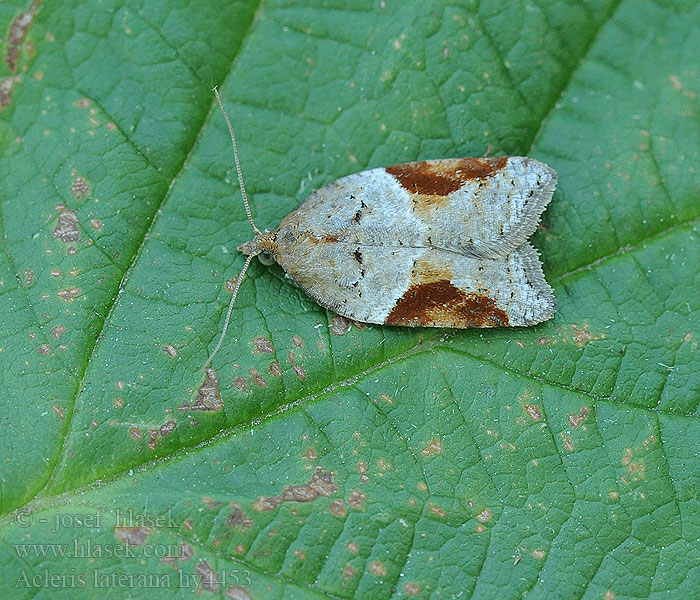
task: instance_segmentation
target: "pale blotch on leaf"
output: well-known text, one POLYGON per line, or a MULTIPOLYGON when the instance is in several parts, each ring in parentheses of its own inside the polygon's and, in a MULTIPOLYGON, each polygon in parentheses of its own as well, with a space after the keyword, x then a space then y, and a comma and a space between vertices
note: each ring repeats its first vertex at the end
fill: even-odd
POLYGON ((232 501, 230 505, 232 511, 226 521, 227 525, 234 530, 245 531, 253 526, 253 521, 245 515, 240 505, 232 501))
POLYGON ((246 588, 239 586, 231 586, 224 591, 224 596, 230 600, 253 600, 252 596, 246 588))
POLYGON ((194 403, 190 404, 185 401, 177 408, 182 411, 197 410, 207 412, 219 411, 223 409, 223 403, 220 396, 218 383, 218 377, 215 370, 210 367, 205 370, 205 380, 199 388, 197 397, 194 403))
POLYGON ((73 287, 71 288, 61 289, 56 292, 57 296, 65 302, 72 302, 79 297, 83 293, 79 287, 73 287))
POLYGON ((198 576, 200 587, 206 591, 213 593, 217 592, 220 588, 218 580, 218 575, 206 560, 200 560, 195 567, 195 571, 198 576))
POLYGON ((589 414, 590 410, 588 406, 584 405, 581 409, 581 412, 578 414, 569 414, 568 417, 569 423, 572 428, 577 429, 589 414))
POLYGON ((267 381, 260 375, 259 371, 255 368, 251 368, 249 372, 253 380, 259 387, 264 388, 268 387, 267 381))
POLYGON ((257 337, 253 339, 253 343, 254 347, 253 352, 254 354, 265 353, 274 353, 274 347, 271 341, 264 337, 257 337))
POLYGON ((161 426, 159 431, 160 435, 165 437, 166 436, 170 435, 172 432, 176 427, 176 422, 172 420, 170 420, 161 426))
POLYGON ((524 404, 525 411, 532 420, 536 422, 542 420, 542 413, 539 407, 535 405, 529 404, 524 404))
POLYGON ((83 200, 91 196, 91 192, 90 185, 86 179, 78 175, 73 181, 71 185, 70 192, 74 198, 79 200, 83 200))
POLYGON ((7 49, 4 59, 12 73, 16 72, 22 45, 27 32, 33 24, 34 15, 38 7, 39 2, 35 0, 29 10, 20 12, 11 24, 7 38, 7 49))
POLYGON ((131 547, 137 547, 142 545, 151 532, 150 528, 138 526, 137 527, 115 526, 114 530, 114 534, 117 539, 131 547))
POLYGON ((604 334, 595 335, 589 331, 589 324, 585 324, 580 328, 572 324, 571 328, 573 332, 574 340, 575 344, 580 348, 584 347, 584 346, 590 342, 605 338, 604 334))
POLYGON ((419 594, 421 589, 419 585, 415 583, 411 582, 409 582, 404 585, 404 593, 409 596, 415 595, 419 594))
POLYGON ((483 509, 476 517, 476 519, 482 523, 488 522, 492 517, 492 511, 489 509, 483 509))
POLYGON ((53 237, 59 239, 64 243, 75 242, 79 241, 79 234, 80 234, 78 217, 73 210, 63 210, 59 216, 57 224, 53 232, 53 237))
POLYGON ((342 518, 347 516, 348 512, 343 501, 338 499, 331 502, 330 507, 331 512, 336 516, 342 518))
POLYGON ((283 373, 281 366, 279 363, 275 361, 276 362, 271 362, 269 365, 269 370, 271 374, 275 377, 280 377, 284 374, 283 373))
POLYGON ((347 501, 350 506, 358 510, 363 509, 366 495, 363 491, 356 489, 352 490, 351 494, 347 501))
POLYGON ((351 327, 351 321, 339 315, 332 315, 330 323, 330 327, 331 333, 338 336, 342 336, 346 335, 349 331, 351 327))
POLYGON ((427 456, 435 454, 441 454, 442 450, 441 439, 436 439, 429 442, 428 445, 421 450, 421 455, 427 456))
POLYGON ((320 465, 316 470, 308 484, 285 486, 283 491, 279 496, 267 497, 262 496, 257 499, 253 506, 258 512, 269 511, 274 509, 281 504, 285 502, 309 502, 321 497, 329 497, 338 490, 338 486, 332 481, 334 473, 331 471, 325 471, 320 465))
POLYGON ((560 434, 564 447, 568 452, 572 452, 574 450, 574 446, 573 442, 569 436, 563 432, 560 433, 560 434))

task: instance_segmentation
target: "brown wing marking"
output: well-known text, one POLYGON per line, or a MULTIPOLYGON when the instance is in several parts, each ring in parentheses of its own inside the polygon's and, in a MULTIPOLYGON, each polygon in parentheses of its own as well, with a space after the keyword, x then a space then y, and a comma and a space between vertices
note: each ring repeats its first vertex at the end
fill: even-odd
POLYGON ((492 159, 469 158, 465 159, 446 159, 435 161, 428 161, 407 163, 385 168, 386 172, 394 176, 402 187, 411 193, 432 196, 441 196, 445 197, 461 188, 468 181, 476 179, 485 179, 506 166, 508 157, 501 157, 492 159))
POLYGON ((498 307, 494 300, 484 295, 473 293, 466 293, 452 284, 449 279, 412 285, 397 302, 384 322, 389 325, 414 326, 430 326, 441 327, 448 326, 460 328, 479 327, 498 327, 510 325, 508 315, 498 307))

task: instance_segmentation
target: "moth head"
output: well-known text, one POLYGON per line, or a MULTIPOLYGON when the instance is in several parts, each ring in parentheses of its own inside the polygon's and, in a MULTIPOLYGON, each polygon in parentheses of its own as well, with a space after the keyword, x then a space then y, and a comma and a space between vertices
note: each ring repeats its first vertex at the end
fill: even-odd
POLYGON ((277 247, 276 236, 276 232, 264 232, 256 235, 255 238, 238 246, 237 250, 248 256, 257 256, 262 263, 268 265, 276 261, 274 258, 277 247))

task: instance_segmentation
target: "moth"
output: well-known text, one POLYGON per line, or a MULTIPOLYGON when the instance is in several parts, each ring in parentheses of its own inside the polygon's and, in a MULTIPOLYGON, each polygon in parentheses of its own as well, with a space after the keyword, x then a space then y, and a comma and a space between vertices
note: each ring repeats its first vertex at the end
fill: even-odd
POLYGON ((543 163, 528 157, 462 158, 420 161, 364 171, 344 177, 315 191, 297 208, 286 216, 275 231, 260 231, 253 222, 243 182, 234 132, 217 90, 213 90, 226 119, 232 139, 234 156, 246 212, 255 237, 237 248, 248 257, 237 280, 221 338, 210 358, 218 351, 230 319, 232 306, 244 275, 253 257, 259 256, 264 263, 277 262, 291 280, 320 305, 354 321, 387 325, 461 328, 530 326, 552 318, 557 305, 551 288, 545 280, 537 250, 528 242, 551 198, 558 179, 555 170, 543 163))

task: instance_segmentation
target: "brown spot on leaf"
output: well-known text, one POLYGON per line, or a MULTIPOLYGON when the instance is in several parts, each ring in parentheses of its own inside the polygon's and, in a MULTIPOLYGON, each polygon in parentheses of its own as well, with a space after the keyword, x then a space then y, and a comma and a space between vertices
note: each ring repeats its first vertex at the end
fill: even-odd
POLYGON ((227 588, 224 592, 224 596, 230 600, 253 600, 251 595, 246 588, 237 585, 227 588))
POLYGON ((248 390, 248 388, 244 378, 242 376, 238 376, 240 377, 235 378, 232 383, 235 387, 241 390, 246 391, 248 390))
POLYGON ((178 354, 178 353, 177 349, 173 346, 168 344, 163 347, 163 349, 169 356, 175 358, 178 354))
POLYGON ((331 502, 330 507, 331 512, 336 516, 342 518, 347 515, 347 509, 343 501, 338 499, 331 502))
POLYGON ((376 576, 381 577, 386 576, 387 572, 385 565, 379 561, 374 561, 369 564, 369 569, 372 574, 376 576))
POLYGON ((89 221, 92 228, 99 232, 103 232, 103 225, 101 220, 93 218, 89 221))
POLYGON ((200 560, 195 567, 195 571, 199 578, 199 584, 203 590, 214 593, 218 591, 220 587, 217 574, 211 566, 204 560, 200 560))
POLYGON ((588 415, 590 411, 589 406, 585 405, 581 408, 581 412, 578 414, 569 414, 568 418, 570 426, 574 429, 577 429, 582 423, 588 415))
POLYGON ((272 510, 284 502, 309 502, 321 497, 330 497, 339 487, 332 481, 334 473, 331 471, 325 471, 319 466, 308 483, 300 485, 286 486, 281 494, 275 497, 259 497, 253 506, 258 512, 272 510))
POLYGON ((215 510, 219 508, 223 503, 215 501, 214 499, 209 496, 203 496, 202 499, 203 504, 208 508, 212 510, 215 510))
POLYGON ((194 524, 192 520, 193 519, 188 518, 183 521, 183 526, 186 530, 191 531, 194 529, 194 524))
POLYGON ((386 168, 386 172, 396 177, 400 185, 413 194, 434 197, 445 197, 461 188, 465 183, 476 179, 481 180, 488 178, 505 167, 507 163, 507 157, 490 159, 472 158, 442 160, 438 162, 414 162, 402 164, 386 168))
POLYGON ((294 364, 293 369, 295 373, 300 379, 305 380, 307 379, 307 375, 305 370, 300 366, 294 364))
POLYGON ((114 530, 114 534, 117 539, 131 547, 137 547, 142 545, 151 532, 150 528, 139 526, 134 527, 120 526, 115 526, 114 530))
POLYGON ((600 339, 605 336, 597 336, 589 332, 589 324, 585 324, 580 328, 575 325, 571 325, 574 337, 574 341, 579 348, 583 347, 590 342, 600 339))
POLYGON ((342 336, 346 335, 349 331, 351 327, 351 322, 347 319, 339 315, 332 315, 330 322, 330 328, 331 332, 335 335, 342 336))
POLYGON ((61 421, 65 418, 65 414, 62 408, 57 405, 52 405, 52 409, 61 421))
POLYGON ((57 340, 65 333, 66 329, 66 327, 62 325, 56 325, 52 330, 52 336, 57 340))
POLYGON ((356 555, 359 551, 359 545, 355 542, 348 542, 347 547, 348 551, 356 555))
POLYGON ((355 570, 350 563, 346 563, 346 564, 343 571, 343 576, 345 580, 348 580, 355 576, 356 572, 355 570))
POLYGON ((294 335, 292 338, 292 340, 295 346, 298 347, 302 347, 303 345, 303 339, 298 335, 294 335))
POLYGON ((421 589, 419 585, 415 583, 411 582, 409 582, 404 585, 404 593, 409 596, 415 595, 419 594, 421 589))
POLYGON ((542 420, 542 413, 540 409, 537 405, 529 404, 525 404, 524 407, 525 411, 532 420, 536 422, 542 420))
POLYGON ((268 387, 267 381, 260 375, 259 371, 255 368, 251 368, 249 372, 253 380, 259 387, 264 388, 268 387))
POLYGON ((242 532, 253 526, 253 521, 245 515, 240 505, 234 502, 230 504, 232 511, 225 523, 232 529, 237 529, 242 532))
POLYGON ((364 508, 364 502, 366 498, 366 494, 360 490, 356 489, 352 490, 351 494, 347 501, 349 505, 358 510, 364 508))
POLYGON ((12 73, 16 72, 18 62, 22 43, 26 36, 27 32, 31 27, 39 4, 42 0, 35 0, 28 11, 23 11, 18 14, 12 22, 8 35, 7 42, 7 50, 4 59, 12 73))
POLYGON ((489 509, 483 509, 476 517, 476 519, 482 523, 488 522, 492 517, 492 511, 489 509))
POLYGON ((257 337, 253 339, 254 348, 253 352, 254 354, 265 353, 274 353, 274 347, 271 341, 264 337, 257 337))
POLYGON ((13 90, 16 82, 14 77, 8 77, 0 81, 0 112, 7 106, 11 103, 13 90))
POLYGON ((151 450, 155 450, 158 444, 159 431, 153 429, 148 430, 149 440, 147 444, 147 448, 151 450))
POLYGON ((439 454, 442 452, 441 439, 436 439, 431 441, 430 441, 426 447, 422 449, 421 454, 427 456, 434 454, 439 454))
POLYGON ((429 506, 430 511, 434 514, 442 518, 446 517, 446 511, 440 507, 430 503, 429 506))
POLYGON ((412 285, 397 302, 387 317, 385 323, 389 325, 416 326, 452 326, 461 328, 472 327, 494 327, 509 326, 509 321, 507 314, 497 306, 496 302, 489 297, 474 293, 465 293, 447 280, 432 282, 412 285))
POLYGON ((186 402, 181 405, 178 409, 183 411, 194 410, 198 410, 208 412, 219 411, 223 409, 223 403, 220 396, 218 384, 218 378, 216 372, 212 367, 206 368, 206 375, 205 380, 200 387, 195 402, 190 405, 186 402))
POLYGON ((137 440, 141 440, 143 437, 143 433, 139 427, 133 426, 129 429, 129 434, 133 439, 137 440))
POLYGON ((304 456, 304 458, 314 461, 317 460, 317 454, 313 448, 309 448, 305 451, 304 456))
POLYGON ((74 211, 66 209, 61 212, 58 218, 58 222, 53 232, 53 236, 65 243, 74 242, 79 240, 79 223, 78 218, 74 211))
POLYGON ((574 446, 573 442, 569 436, 563 432, 560 433, 560 434, 564 447, 568 452, 572 452, 574 450, 574 446))
POLYGON ((160 435, 165 437, 166 436, 170 435, 172 432, 176 427, 176 422, 172 420, 170 420, 161 426, 159 431, 160 435))
POLYGON ((271 362, 268 367, 271 374, 276 377, 280 377, 284 374, 283 373, 281 366, 278 362, 274 361, 276 362, 271 362))
POLYGON ((73 180, 71 185, 70 192, 73 197, 79 200, 83 200, 87 198, 91 195, 90 187, 87 181, 83 177, 79 176, 73 180))
POLYGON ((41 344, 38 348, 39 353, 45 355, 46 353, 47 355, 50 350, 50 345, 48 344, 41 344))
POLYGON ((79 287, 73 287, 71 288, 61 289, 56 292, 58 297, 67 302, 71 302, 80 296, 82 292, 79 287))

